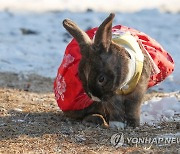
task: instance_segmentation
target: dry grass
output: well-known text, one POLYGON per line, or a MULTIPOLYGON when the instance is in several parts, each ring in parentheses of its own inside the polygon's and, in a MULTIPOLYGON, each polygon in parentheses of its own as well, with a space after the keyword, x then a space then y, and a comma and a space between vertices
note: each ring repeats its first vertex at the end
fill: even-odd
MULTIPOLYGON (((138 145, 134 144, 126 144, 122 147, 116 148, 109 142, 112 135, 119 132, 123 132, 125 137, 152 137, 168 133, 175 133, 179 132, 179 125, 177 122, 165 123, 160 124, 159 127, 146 126, 142 126, 139 128, 134 130, 129 128, 125 130, 106 129, 92 124, 84 124, 80 121, 74 121, 63 116, 56 103, 52 89, 53 80, 35 75, 33 75, 26 77, 21 75, 9 73, 0 73, 0 146, 0 153, 51 153, 117 153, 177 153, 180 148, 179 144, 160 145, 152 144, 154 145, 142 144, 138 145)), ((147 99, 153 95, 158 95, 153 93, 154 94, 148 94, 146 98, 147 99)))

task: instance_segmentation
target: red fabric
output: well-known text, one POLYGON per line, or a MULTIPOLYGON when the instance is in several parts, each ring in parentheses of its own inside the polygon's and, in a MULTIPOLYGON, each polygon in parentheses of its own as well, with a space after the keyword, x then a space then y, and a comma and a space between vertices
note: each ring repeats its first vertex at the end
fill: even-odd
MULTIPOLYGON (((78 67, 81 57, 80 50, 78 44, 74 38, 67 46, 63 60, 58 70, 57 76, 54 82, 54 89, 55 95, 58 105, 63 111, 74 110, 78 110, 83 109, 87 107, 93 103, 93 102, 86 94, 84 90, 81 82, 78 76, 78 67)), ((116 31, 119 30, 125 32, 129 32, 136 37, 136 39, 142 42, 142 44, 151 56, 156 64, 160 70, 160 73, 151 76, 148 86, 149 87, 151 87, 155 85, 163 80, 169 75, 173 72, 174 67, 174 63, 172 58, 171 57, 161 46, 161 45, 144 33, 137 31, 137 30, 120 25, 116 25, 118 26, 113 27, 112 31, 116 31)), ((98 28, 95 28, 88 31, 87 32, 87 33, 91 39, 92 39, 97 29, 98 28)))

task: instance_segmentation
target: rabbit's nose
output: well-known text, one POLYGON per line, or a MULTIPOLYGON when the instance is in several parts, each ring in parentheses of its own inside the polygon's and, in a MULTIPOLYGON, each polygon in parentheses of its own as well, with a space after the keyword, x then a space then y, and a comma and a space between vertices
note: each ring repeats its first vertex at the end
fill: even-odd
POLYGON ((94 96, 89 92, 88 94, 91 98, 93 101, 100 102, 101 101, 98 97, 94 96))

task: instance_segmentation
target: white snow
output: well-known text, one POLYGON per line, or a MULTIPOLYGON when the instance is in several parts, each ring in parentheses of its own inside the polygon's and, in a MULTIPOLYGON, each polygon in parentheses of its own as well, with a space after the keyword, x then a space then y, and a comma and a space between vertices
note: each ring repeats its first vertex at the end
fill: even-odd
POLYGON ((163 97, 165 98, 155 97, 151 99, 151 100, 144 103, 141 108, 141 122, 142 124, 147 123, 151 125, 155 124, 159 122, 168 121, 174 121, 172 120, 179 121, 180 123, 180 102, 175 96, 171 96, 169 97, 163 97))
POLYGON ((84 0, 86 1, 78 0, 51 0, 53 1, 47 0, 0 0, 0 10, 6 9, 18 11, 29 11, 42 12, 56 10, 65 11, 63 10, 80 11, 84 11, 88 9, 92 9, 99 12, 110 11, 119 12, 117 11, 124 12, 133 12, 138 11, 144 9, 150 9, 154 8, 158 9, 162 11, 171 12, 175 13, 180 11, 180 1, 178 0, 153 0, 149 1, 145 0, 110 0, 112 1, 106 0, 84 0))
MULTIPOLYGON (((97 1, 91 0, 87 0, 83 2, 79 0, 55 0, 51 1, 47 0, 0 0, 0 72, 8 71, 15 72, 22 74, 36 73, 48 77, 55 77, 58 68, 64 54, 67 43, 71 40, 62 25, 62 19, 69 18, 76 22, 82 29, 86 30, 93 27, 97 27, 107 16, 109 11, 116 11, 116 16, 113 25, 122 24, 139 30, 146 33, 155 39, 168 51, 175 61, 175 69, 174 73, 159 85, 154 87, 153 89, 165 92, 180 90, 180 40, 180 14, 176 13, 180 11, 180 0, 153 0, 149 1, 143 0, 131 0, 127 1, 123 0, 101 0, 97 1), (22 35, 20 28, 24 28, 36 31, 38 35, 22 35), (95 10, 91 12, 78 12, 87 10, 87 8, 95 10), (170 13, 162 13, 165 12, 172 12, 170 13)), ((161 120, 172 120, 175 115, 180 113, 180 103, 174 95, 170 97, 162 98, 153 98, 142 106, 141 121, 142 123, 146 122, 151 124, 159 122, 161 120)))

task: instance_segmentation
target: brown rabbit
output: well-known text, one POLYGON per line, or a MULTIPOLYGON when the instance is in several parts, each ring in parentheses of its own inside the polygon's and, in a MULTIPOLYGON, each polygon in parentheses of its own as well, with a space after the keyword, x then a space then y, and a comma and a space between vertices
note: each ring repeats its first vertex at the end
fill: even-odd
POLYGON ((82 119, 86 117, 95 114, 101 114, 110 126, 124 127, 129 126, 135 127, 139 125, 140 121, 140 108, 144 94, 146 93, 148 82, 150 77, 151 67, 147 54, 143 53, 144 58, 143 62, 142 71, 140 74, 138 81, 135 85, 132 91, 125 93, 121 92, 121 88, 125 86, 124 85, 131 68, 128 63, 131 63, 132 55, 127 50, 125 46, 119 44, 115 41, 112 40, 112 22, 115 15, 111 13, 103 22, 99 27, 95 35, 94 40, 91 40, 87 34, 82 30, 74 23, 66 18, 63 22, 63 25, 66 29, 77 41, 79 45, 82 56, 82 58, 79 65, 78 72, 79 77, 82 82, 84 90, 88 95, 94 102, 90 106, 86 108, 81 110, 69 111, 64 111, 65 115, 77 119, 82 119))

